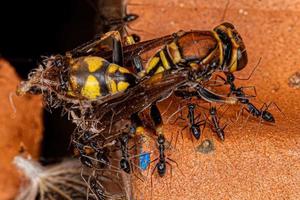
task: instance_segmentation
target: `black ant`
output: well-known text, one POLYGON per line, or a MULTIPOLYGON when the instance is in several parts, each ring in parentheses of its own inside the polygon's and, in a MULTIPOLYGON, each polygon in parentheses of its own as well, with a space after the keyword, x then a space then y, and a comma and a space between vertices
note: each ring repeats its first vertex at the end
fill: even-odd
POLYGON ((221 128, 219 123, 219 119, 217 115, 217 112, 216 107, 212 106, 209 110, 209 114, 210 114, 213 127, 213 130, 223 142, 225 138, 224 133, 224 129, 225 129, 227 125, 226 125, 222 128, 221 128))
POLYGON ((110 162, 108 157, 109 153, 109 149, 106 147, 102 148, 97 151, 96 157, 98 162, 99 162, 99 166, 100 168, 104 168, 108 166, 109 164, 110 166, 110 162))
POLYGON ((92 176, 89 181, 90 189, 92 190, 92 194, 93 193, 96 195, 97 199, 102 200, 106 199, 105 198, 105 195, 103 190, 103 186, 98 183, 95 177, 92 176))
POLYGON ((110 164, 109 158, 109 149, 106 147, 99 148, 97 147, 97 143, 94 141, 90 141, 90 136, 88 132, 86 132, 81 140, 86 142, 89 141, 89 145, 85 145, 81 143, 74 141, 73 141, 75 149, 79 155, 80 156, 80 160, 84 165, 89 167, 90 168, 95 167, 92 160, 94 158, 90 158, 89 155, 94 154, 96 154, 96 161, 99 162, 99 166, 100 168, 104 168, 110 164))
POLYGON ((230 94, 234 94, 238 98, 241 103, 246 105, 248 109, 245 110, 254 116, 258 118, 260 117, 264 120, 268 122, 275 123, 275 119, 271 113, 267 111, 267 110, 270 105, 271 104, 267 105, 265 103, 261 109, 256 108, 250 101, 246 96, 243 90, 243 87, 239 87, 237 88, 234 83, 235 78, 233 74, 231 73, 227 73, 226 75, 227 79, 226 81, 230 86, 230 94), (262 108, 266 107, 265 108, 265 109, 262 108))
POLYGON ((173 160, 170 158, 166 157, 164 151, 165 153, 165 138, 163 134, 160 134, 157 139, 157 141, 159 152, 159 157, 150 162, 152 163, 156 161, 158 160, 158 161, 152 171, 152 176, 154 172, 157 167, 157 171, 160 177, 163 177, 165 175, 166 171, 166 165, 169 165, 171 168, 171 172, 172 170, 172 165, 166 160, 168 160, 174 163, 178 166, 177 162, 173 160))
MULTIPOLYGON (((205 128, 206 122, 205 120, 198 121, 200 114, 195 117, 195 114, 196 104, 192 103, 188 103, 187 108, 188 106, 188 110, 187 119, 189 120, 189 124, 183 127, 181 131, 181 135, 184 130, 189 127, 190 131, 194 137, 198 140, 200 139, 202 133, 201 126, 201 125, 205 125, 204 126, 203 130, 205 128), (199 122, 196 122, 197 121, 199 122)), ((185 120, 182 116, 182 107, 181 110, 181 116, 178 117, 172 124, 176 123, 177 119, 185 120)), ((177 141, 177 138, 176 139, 177 141)))
POLYGON ((74 145, 75 147, 78 151, 80 158, 81 163, 90 168, 94 167, 93 166, 93 163, 91 159, 86 155, 89 154, 88 149, 90 149, 86 147, 88 146, 83 146, 85 145, 79 143, 75 143, 74 145))
POLYGON ((130 163, 128 160, 128 145, 129 135, 125 133, 123 133, 121 137, 119 139, 121 146, 121 150, 122 154, 120 162, 120 165, 121 169, 127 173, 130 173, 131 172, 131 168, 130 163))
POLYGON ((200 126, 205 124, 205 122, 203 121, 200 121, 196 123, 194 122, 201 116, 199 115, 195 117, 194 118, 194 114, 196 106, 195 104, 188 104, 188 114, 187 116, 189 120, 190 124, 190 130, 195 138, 198 140, 200 139, 201 134, 201 130, 200 126), (203 122, 204 122, 203 124, 202 122, 203 122))

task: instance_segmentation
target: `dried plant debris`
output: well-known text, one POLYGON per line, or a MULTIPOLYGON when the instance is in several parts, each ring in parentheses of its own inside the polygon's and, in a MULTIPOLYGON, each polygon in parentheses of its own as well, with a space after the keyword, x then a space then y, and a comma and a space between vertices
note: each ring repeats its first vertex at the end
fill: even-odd
POLYGON ((20 193, 16 199, 19 200, 34 200, 38 198, 42 200, 63 199, 71 200, 78 199, 84 199, 87 194, 87 187, 86 183, 82 179, 83 174, 81 174, 81 164, 76 160, 70 160, 62 162, 62 163, 46 167, 41 166, 38 162, 25 158, 21 156, 17 156, 14 160, 14 164, 23 172, 27 180, 21 188, 20 193))
POLYGON ((207 139, 205 140, 197 147, 197 151, 201 153, 206 154, 213 152, 215 148, 214 149, 214 144, 212 140, 207 139))
POLYGON ((298 89, 300 88, 300 72, 297 72, 295 73, 289 77, 288 85, 293 88, 298 89))
POLYGON ((60 199, 73 200, 92 199, 96 200, 109 199, 126 199, 124 193, 117 193, 115 188, 122 187, 116 184, 118 176, 113 176, 108 170, 104 171, 93 171, 89 169, 83 169, 81 163, 77 160, 67 160, 60 163, 45 167, 41 166, 38 162, 20 156, 14 158, 14 164, 23 172, 27 180, 22 186, 19 194, 16 200, 34 200, 38 199, 43 200, 54 200, 60 199))

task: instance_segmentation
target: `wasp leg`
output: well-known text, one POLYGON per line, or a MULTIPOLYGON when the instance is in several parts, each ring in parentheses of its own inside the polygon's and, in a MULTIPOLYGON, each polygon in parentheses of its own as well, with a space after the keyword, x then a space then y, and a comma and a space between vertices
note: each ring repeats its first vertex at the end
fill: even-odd
POLYGON ((199 96, 203 99, 209 102, 225 103, 228 104, 236 104, 238 101, 238 99, 234 97, 228 97, 216 94, 200 85, 197 85, 196 87, 198 95, 199 96))
MULTIPOLYGON (((144 76, 143 67, 142 60, 140 56, 135 54, 130 57, 132 57, 132 61, 131 61, 133 65, 132 65, 134 69, 135 72, 139 74, 140 77, 143 77, 144 76)), ((131 45, 135 44, 135 43, 140 41, 140 37, 138 35, 134 34, 130 35, 129 35, 125 37, 125 41, 126 45, 131 45)))
POLYGON ((150 111, 150 115, 154 123, 157 136, 158 135, 163 135, 162 127, 163 123, 161 115, 159 110, 156 104, 155 103, 151 105, 150 111))
POLYGON ((118 34, 114 35, 113 40, 113 47, 112 58, 112 62, 118 64, 119 66, 123 66, 124 65, 123 52, 122 44, 121 39, 119 32, 114 32, 118 34))
MULTIPOLYGON (((109 38, 111 38, 114 40, 122 42, 121 41, 121 37, 119 32, 117 31, 111 31, 104 34, 104 35, 99 38, 99 37, 94 38, 96 39, 91 40, 76 48, 72 50, 67 52, 66 55, 69 57, 77 57, 89 55, 95 55, 102 49, 104 48, 100 45, 109 38)), ((114 46, 113 48, 115 48, 114 46)), ((122 47, 121 48, 122 50, 122 47)))

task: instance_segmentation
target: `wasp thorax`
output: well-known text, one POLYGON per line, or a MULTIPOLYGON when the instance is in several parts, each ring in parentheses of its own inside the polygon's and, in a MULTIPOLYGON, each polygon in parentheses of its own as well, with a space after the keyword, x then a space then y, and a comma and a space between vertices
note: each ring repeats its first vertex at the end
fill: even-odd
POLYGON ((82 57, 72 60, 70 66, 69 76, 68 80, 69 84, 68 94, 72 96, 91 100, 96 99, 100 97, 126 90, 129 87, 134 84, 136 80, 134 75, 133 75, 126 69, 122 67, 112 63, 110 63, 106 60, 100 57, 90 56, 85 56, 87 57, 82 57))
POLYGON ((225 22, 215 28, 214 29, 220 39, 222 43, 223 49, 223 60, 222 67, 223 71, 225 69, 231 72, 242 70, 247 64, 248 59, 246 49, 243 41, 240 35, 235 28, 231 23, 225 22))

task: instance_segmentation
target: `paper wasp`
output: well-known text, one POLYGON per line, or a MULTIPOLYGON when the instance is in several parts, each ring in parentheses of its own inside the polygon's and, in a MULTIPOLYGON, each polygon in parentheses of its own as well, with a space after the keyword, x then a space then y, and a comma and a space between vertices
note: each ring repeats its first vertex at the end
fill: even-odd
MULTIPOLYGON (((67 52, 65 56, 56 56, 46 61, 43 66, 30 76, 30 80, 22 84, 17 93, 35 92, 36 88, 50 97, 53 93, 64 105, 73 104, 68 110, 71 115, 72 120, 76 123, 79 129, 92 132, 94 139, 100 141, 97 145, 100 147, 111 142, 124 132, 129 132, 129 126, 135 122, 131 120, 131 116, 150 107, 150 110, 156 109, 155 103, 163 99, 172 93, 178 96, 200 97, 206 101, 211 102, 234 104, 240 101, 236 96, 225 96, 217 94, 206 87, 212 75, 217 72, 231 73, 243 69, 247 63, 247 55, 243 41, 233 26, 227 22, 218 26, 212 31, 181 31, 174 34, 151 40, 123 46, 121 38, 117 32, 109 32, 100 39, 88 42, 79 47, 67 52), (101 44, 103 41, 112 37, 111 48, 101 44)), ((160 127, 156 125, 156 136, 163 135, 160 127)), ((152 115, 153 121, 161 121, 159 115, 152 115)), ((77 139, 83 136, 75 133, 77 139)))

